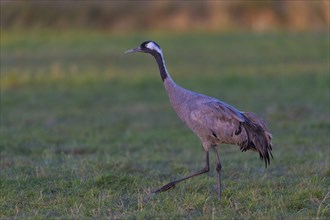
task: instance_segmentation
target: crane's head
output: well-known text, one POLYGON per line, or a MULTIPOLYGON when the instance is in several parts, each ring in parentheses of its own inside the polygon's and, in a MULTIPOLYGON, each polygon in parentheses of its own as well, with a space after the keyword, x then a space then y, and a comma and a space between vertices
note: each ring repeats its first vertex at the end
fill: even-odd
POLYGON ((152 41, 144 41, 139 47, 132 49, 126 51, 125 53, 130 53, 139 52, 148 53, 153 55, 158 54, 162 55, 162 50, 158 44, 156 42, 152 41))

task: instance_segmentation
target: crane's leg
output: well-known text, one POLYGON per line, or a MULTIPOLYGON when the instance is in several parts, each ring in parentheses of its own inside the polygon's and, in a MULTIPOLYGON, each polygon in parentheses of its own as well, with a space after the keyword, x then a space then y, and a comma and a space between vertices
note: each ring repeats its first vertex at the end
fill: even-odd
POLYGON ((213 149, 215 153, 216 157, 216 169, 217 173, 218 185, 217 184, 218 190, 217 188, 218 192, 218 198, 221 199, 221 192, 222 194, 221 185, 221 173, 222 167, 220 159, 216 146, 214 146, 213 149))
POLYGON ((180 182, 193 177, 201 174, 209 172, 210 168, 209 163, 209 151, 205 151, 206 155, 205 167, 201 170, 188 176, 171 182, 158 189, 153 193, 156 193, 163 192, 175 187, 176 184, 180 182))

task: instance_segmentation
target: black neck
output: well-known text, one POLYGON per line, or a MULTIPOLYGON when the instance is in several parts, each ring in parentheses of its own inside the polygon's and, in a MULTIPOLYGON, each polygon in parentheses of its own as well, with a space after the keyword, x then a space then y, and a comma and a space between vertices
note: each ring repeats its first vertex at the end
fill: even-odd
POLYGON ((163 82, 168 76, 167 70, 166 70, 164 61, 162 55, 158 53, 152 53, 152 54, 156 60, 156 62, 157 62, 160 73, 162 80, 163 82))

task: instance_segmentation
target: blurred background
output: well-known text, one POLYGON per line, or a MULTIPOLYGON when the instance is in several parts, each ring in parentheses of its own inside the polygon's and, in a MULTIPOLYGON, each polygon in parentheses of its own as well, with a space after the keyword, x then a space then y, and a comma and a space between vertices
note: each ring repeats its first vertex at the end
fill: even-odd
POLYGON ((329 167, 330 144, 329 31, 329 0, 206 1, 38 1, 1 0, 0 66, 1 78, 1 153, 0 157, 1 175, 0 219, 72 219, 130 219, 182 219, 213 219, 218 216, 222 219, 324 219, 330 216, 329 167), (170 180, 177 179, 204 166, 202 148, 196 136, 184 126, 172 110, 165 92, 154 59, 144 54, 123 54, 126 50, 136 47, 146 40, 154 40, 162 47, 169 72, 178 84, 190 90, 216 97, 244 111, 252 111, 266 119, 274 138, 274 159, 266 170, 255 152, 241 153, 238 147, 222 145, 219 150, 222 159, 224 192, 222 202, 212 198, 215 178, 202 177, 193 179, 158 197, 149 197, 150 192, 170 180))
POLYGON ((279 30, 302 31, 323 31, 327 29, 330 21, 329 16, 329 0, 293 1, 278 0, 258 1, 166 1, 67 1, 11 1, 1 0, 1 28, 5 29, 16 28, 30 29, 33 28, 55 28, 60 29, 87 28, 118 32, 155 30, 166 31, 247 31, 272 31, 279 30))

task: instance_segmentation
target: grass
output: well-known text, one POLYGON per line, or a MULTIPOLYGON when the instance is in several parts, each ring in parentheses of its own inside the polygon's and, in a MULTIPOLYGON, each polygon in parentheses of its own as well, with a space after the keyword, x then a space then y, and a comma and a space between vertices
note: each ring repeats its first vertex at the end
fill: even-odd
POLYGON ((5 31, 1 33, 1 179, 0 218, 79 218, 143 219, 147 218, 256 219, 325 219, 330 216, 329 119, 329 37, 326 33, 308 34, 271 33, 267 34, 182 34, 166 35, 158 33, 122 36, 105 33, 73 32, 62 33, 5 31), (136 46, 145 39, 155 39, 163 48, 168 68, 176 82, 189 89, 216 97, 231 104, 244 111, 253 111, 266 118, 274 137, 274 158, 267 170, 254 152, 240 153, 238 146, 219 146, 223 167, 223 199, 219 201, 213 188, 216 183, 214 167, 215 161, 211 156, 211 171, 209 175, 200 176, 179 184, 175 189, 155 196, 151 192, 166 183, 203 167, 204 154, 198 139, 184 126, 171 109, 160 79, 154 60, 146 55, 124 55, 123 51, 136 46))

